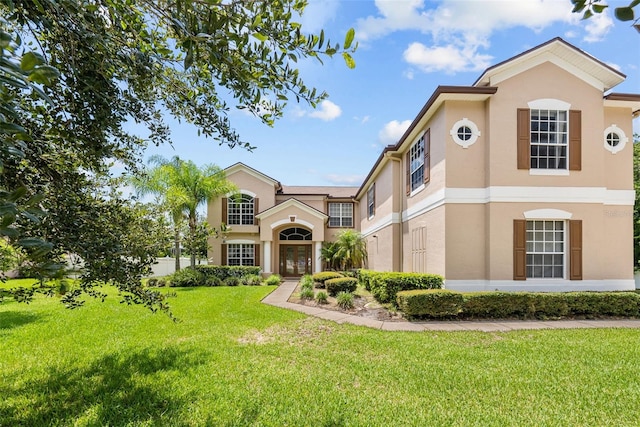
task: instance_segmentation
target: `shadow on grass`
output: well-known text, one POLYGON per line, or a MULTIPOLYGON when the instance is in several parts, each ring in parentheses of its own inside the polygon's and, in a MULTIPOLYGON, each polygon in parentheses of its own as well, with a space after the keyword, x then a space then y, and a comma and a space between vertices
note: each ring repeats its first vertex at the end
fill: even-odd
POLYGON ((5 311, 0 313, 0 332, 6 330, 14 328, 28 324, 33 322, 38 321, 41 316, 37 314, 28 312, 18 311, 5 311))
POLYGON ((72 425, 81 420, 83 425, 122 425, 139 424, 162 425, 181 425, 179 414, 184 414, 185 406, 193 400, 182 392, 179 397, 171 389, 163 387, 162 376, 191 368, 205 358, 193 352, 169 349, 149 349, 125 354, 116 354, 104 356, 83 369, 52 370, 45 377, 25 382, 16 382, 17 387, 0 388, 0 426, 29 426, 72 425))

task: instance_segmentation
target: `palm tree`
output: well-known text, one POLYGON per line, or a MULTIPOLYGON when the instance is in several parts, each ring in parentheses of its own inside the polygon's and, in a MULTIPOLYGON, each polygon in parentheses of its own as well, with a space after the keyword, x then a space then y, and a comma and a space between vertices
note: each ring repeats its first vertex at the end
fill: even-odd
MULTIPOLYGON (((153 194, 162 198, 169 211, 174 223, 174 243, 176 251, 176 271, 180 269, 179 257, 180 243, 180 236, 179 227, 182 220, 187 218, 190 236, 194 242, 197 231, 197 208, 209 201, 226 194, 237 190, 234 184, 227 180, 224 171, 215 165, 205 165, 200 168, 193 161, 184 161, 175 155, 170 161, 160 156, 152 156, 148 163, 155 165, 140 176, 131 181, 139 194, 153 194)), ((195 267, 196 255, 192 250, 191 257, 191 268, 195 267)))
POLYGON ((325 265, 325 269, 331 270, 335 268, 337 264, 335 256, 337 250, 337 246, 335 242, 323 242, 321 249, 321 258, 325 265))
POLYGON ((367 258, 366 242, 360 233, 354 230, 348 229, 340 232, 337 237, 335 244, 337 248, 334 255, 334 259, 339 263, 341 267, 345 270, 362 267, 364 262, 367 258))

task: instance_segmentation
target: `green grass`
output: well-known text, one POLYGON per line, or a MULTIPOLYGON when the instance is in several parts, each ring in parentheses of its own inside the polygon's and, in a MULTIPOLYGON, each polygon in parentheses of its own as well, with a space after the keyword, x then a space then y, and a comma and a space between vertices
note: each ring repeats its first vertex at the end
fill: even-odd
POLYGON ((37 297, 29 306, 8 301, 0 304, 0 426, 110 425, 223 426, 383 426, 387 425, 464 426, 625 426, 638 425, 640 393, 640 331, 619 329, 526 331, 502 333, 458 332, 395 333, 332 323, 259 303, 272 287, 218 287, 169 290, 178 296, 170 299, 174 314, 183 321, 174 325, 165 315, 148 313, 144 308, 120 305, 116 296, 103 303, 90 300, 81 310, 67 310, 54 298, 37 297))

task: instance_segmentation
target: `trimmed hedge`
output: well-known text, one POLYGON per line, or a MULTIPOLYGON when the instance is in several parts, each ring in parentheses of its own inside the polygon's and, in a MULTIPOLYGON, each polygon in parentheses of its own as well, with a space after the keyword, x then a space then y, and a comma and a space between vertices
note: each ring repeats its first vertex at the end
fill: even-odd
POLYGON ((259 266, 232 266, 210 265, 197 265, 195 270, 202 273, 206 276, 213 276, 217 277, 222 281, 229 277, 242 278, 249 275, 260 275, 261 269, 259 266))
POLYGON ((557 319, 570 317, 587 318, 616 317, 640 317, 640 294, 633 292, 575 292, 559 293, 519 292, 491 292, 463 293, 443 290, 435 291, 407 291, 398 293, 397 304, 408 317, 456 317, 466 319, 482 318, 499 319, 509 318, 528 319, 557 319))
POLYGON ((437 289, 433 290, 418 290, 400 291, 397 295, 397 304, 400 310, 409 318, 422 316, 437 317, 455 317, 462 311, 462 307, 464 302, 464 298, 462 294, 446 290, 437 289))
POLYGON ((349 277, 341 277, 327 280, 324 282, 328 293, 331 296, 335 296, 341 292, 351 293, 355 291, 357 287, 358 283, 357 279, 349 277))
POLYGON ((322 272, 313 274, 312 278, 314 282, 318 284, 316 287, 319 287, 324 288, 325 286, 325 282, 328 280, 339 278, 343 278, 344 276, 340 273, 332 271, 324 271, 326 272, 322 272))
POLYGON ((374 297, 379 303, 390 303, 397 304, 396 297, 397 293, 401 291, 419 289, 441 289, 443 286, 444 277, 433 274, 411 273, 389 272, 378 272, 367 270, 359 270, 359 281, 374 297))

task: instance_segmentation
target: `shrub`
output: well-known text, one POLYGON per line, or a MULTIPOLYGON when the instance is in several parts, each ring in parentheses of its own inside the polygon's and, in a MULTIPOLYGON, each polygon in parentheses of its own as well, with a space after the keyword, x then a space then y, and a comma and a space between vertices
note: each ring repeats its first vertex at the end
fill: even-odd
POLYGON ((401 311, 409 317, 416 317, 425 316, 437 318, 446 317, 457 316, 462 310, 464 298, 461 293, 454 292, 447 290, 437 289, 435 290, 420 290, 400 291, 397 295, 397 304, 401 311))
POLYGON ((309 290, 313 290, 313 284, 309 282, 304 282, 302 283, 301 284, 301 289, 303 290, 307 289, 309 290))
POLYGON ((316 287, 324 288, 325 286, 325 282, 328 280, 338 278, 342 278, 343 276, 341 273, 329 271, 325 271, 327 272, 322 272, 314 274, 312 277, 313 281, 316 283, 316 287))
POLYGON ((167 278, 170 287, 188 287, 203 286, 205 283, 205 277, 202 273, 188 267, 175 272, 167 278))
POLYGON ((242 284, 248 286, 260 286, 262 283, 262 279, 259 275, 255 275, 251 274, 252 275, 248 275, 244 276, 240 279, 242 284))
POLYGON ((321 291, 316 294, 315 298, 318 304, 327 304, 328 302, 328 296, 326 292, 322 291, 321 291))
POLYGON ((157 279, 157 287, 163 287, 168 286, 166 278, 161 278, 157 279))
POLYGON ((355 291, 358 283, 356 278, 340 277, 342 278, 338 278, 330 279, 325 281, 326 288, 329 295, 334 296, 341 292, 346 292, 351 293, 355 291))
POLYGON ((195 270, 202 273, 206 276, 215 276, 224 281, 228 277, 234 277, 241 278, 248 275, 259 275, 261 270, 259 266, 231 266, 209 265, 197 265, 195 270))
POLYGON ((210 276, 206 277, 205 275, 205 286, 214 287, 220 286, 224 283, 218 277, 214 276, 210 276))
POLYGON ((73 288, 73 283, 71 280, 65 279, 60 279, 55 281, 55 285, 54 288, 57 295, 62 296, 63 296, 73 288))
POLYGON ((157 287, 158 285, 158 278, 153 277, 148 279, 146 285, 149 287, 157 287))
POLYGON ((264 284, 270 286, 276 286, 280 285, 281 281, 281 276, 277 274, 273 274, 264 280, 264 284))
POLYGON ((354 308, 354 298, 352 293, 346 292, 341 292, 337 294, 336 298, 337 304, 340 308, 345 309, 350 309, 354 308))
POLYGON ((311 300, 314 299, 314 293, 313 288, 303 288, 300 294, 301 299, 307 300, 311 300))
POLYGON ((372 294, 377 301, 383 303, 390 303, 397 304, 396 296, 399 291, 418 289, 441 289, 443 286, 443 277, 435 274, 410 273, 388 272, 377 272, 360 270, 360 279, 363 284, 372 294))
POLYGON ((304 286, 308 284, 311 287, 313 287, 313 280, 311 275, 305 275, 301 277, 300 282, 301 286, 304 286))
POLYGON ((372 290, 371 289, 370 285, 371 279, 375 274, 376 272, 369 270, 361 269, 359 270, 358 271, 358 278, 360 285, 361 285, 368 291, 372 290))
POLYGON ((234 276, 230 276, 223 280, 223 284, 226 286, 239 286, 241 282, 239 278, 234 276))

